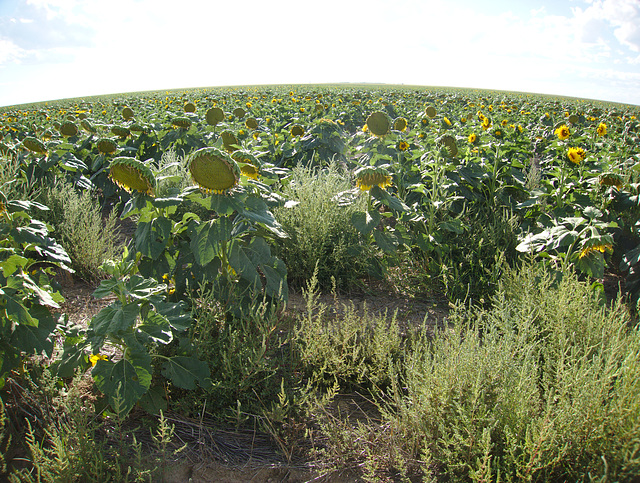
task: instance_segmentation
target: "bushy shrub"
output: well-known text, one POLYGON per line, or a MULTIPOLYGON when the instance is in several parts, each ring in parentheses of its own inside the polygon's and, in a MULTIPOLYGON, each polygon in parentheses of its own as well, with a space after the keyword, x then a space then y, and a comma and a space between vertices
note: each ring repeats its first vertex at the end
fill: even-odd
POLYGON ((317 263, 317 278, 320 288, 325 291, 331 289, 332 276, 340 288, 348 289, 356 285, 361 278, 367 275, 372 267, 376 252, 372 246, 363 242, 362 238, 351 222, 352 213, 363 210, 367 203, 364 197, 356 203, 341 207, 337 199, 338 194, 352 188, 352 184, 346 171, 333 163, 322 169, 299 165, 292 170, 291 174, 284 182, 282 192, 287 199, 296 202, 295 206, 274 209, 274 215, 291 237, 280 242, 277 248, 278 255, 287 265, 289 282, 294 286, 300 287, 313 276, 317 263))
POLYGON ((45 190, 43 197, 43 203, 49 207, 50 211, 44 213, 46 217, 46 221, 52 224, 54 228, 53 234, 66 250, 72 262, 72 268, 76 271, 76 275, 88 281, 94 281, 102 278, 102 273, 99 267, 105 259, 111 259, 116 257, 118 253, 116 223, 115 212, 103 217, 98 201, 88 191, 77 192, 71 184, 60 181, 45 190))

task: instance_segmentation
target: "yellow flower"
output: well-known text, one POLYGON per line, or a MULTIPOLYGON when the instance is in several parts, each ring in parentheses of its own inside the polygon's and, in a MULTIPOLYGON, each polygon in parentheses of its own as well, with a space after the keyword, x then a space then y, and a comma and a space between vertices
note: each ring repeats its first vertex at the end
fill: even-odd
POLYGON ((569 128, 565 125, 563 124, 555 130, 555 133, 557 137, 561 140, 565 140, 566 139, 570 136, 570 132, 569 128))
POLYGON ((582 249, 579 255, 579 260, 595 252, 599 252, 603 253, 612 249, 612 244, 594 244, 596 245, 589 246, 582 249))
POLYGON ((92 366, 95 366, 97 362, 97 361, 102 360, 108 361, 108 356, 99 354, 94 354, 89 357, 89 361, 90 360, 92 366))
POLYGON ((487 130, 491 126, 491 122, 490 119, 485 117, 482 122, 481 127, 482 125, 483 130, 487 130))
POLYGON ((607 128, 606 124, 602 123, 601 122, 597 128, 597 133, 599 136, 603 136, 607 134, 607 128))
POLYGON ((385 169, 381 168, 367 167, 359 168, 355 173, 356 181, 356 186, 363 191, 369 191, 373 186, 377 186, 383 189, 392 185, 392 178, 385 169))
POLYGON ((585 151, 581 148, 571 147, 573 148, 569 148, 567 155, 570 161, 575 164, 579 164, 581 161, 585 159, 586 155, 585 151))
POLYGON ((398 144, 398 149, 402 151, 406 151, 408 149, 409 145, 408 143, 404 141, 400 141, 398 144))
POLYGON ((469 143, 474 144, 476 142, 477 138, 476 134, 474 133, 473 133, 469 135, 468 140, 469 143))
POLYGON ((446 117, 444 117, 444 121, 446 125, 451 126, 451 121, 446 117))

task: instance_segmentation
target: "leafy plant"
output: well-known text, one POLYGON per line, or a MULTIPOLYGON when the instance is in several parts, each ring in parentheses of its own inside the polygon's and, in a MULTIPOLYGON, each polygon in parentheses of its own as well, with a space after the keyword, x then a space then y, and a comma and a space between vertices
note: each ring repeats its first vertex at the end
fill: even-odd
POLYGON ((59 316, 55 315, 50 309, 59 309, 63 298, 52 289, 49 279, 54 273, 54 268, 72 272, 68 266, 70 259, 65 251, 49 234, 48 227, 42 222, 32 217, 27 211, 34 208, 47 211, 47 206, 31 201, 8 200, 0 191, 0 364, 0 388, 4 385, 7 375, 13 370, 21 368, 23 358, 34 355, 52 356, 54 346, 54 335, 61 321, 59 316))

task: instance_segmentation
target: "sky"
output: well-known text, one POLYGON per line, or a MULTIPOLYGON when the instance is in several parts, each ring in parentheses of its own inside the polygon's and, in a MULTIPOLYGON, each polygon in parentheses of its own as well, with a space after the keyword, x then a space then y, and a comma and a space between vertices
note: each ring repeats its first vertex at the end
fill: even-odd
POLYGON ((327 0, 320 1, 262 0, 211 1, 193 0, 0 0, 0 106, 76 97, 142 91, 200 87, 267 84, 378 83, 492 89, 577 97, 640 105, 640 0, 499 0, 488 2, 472 0, 327 0))

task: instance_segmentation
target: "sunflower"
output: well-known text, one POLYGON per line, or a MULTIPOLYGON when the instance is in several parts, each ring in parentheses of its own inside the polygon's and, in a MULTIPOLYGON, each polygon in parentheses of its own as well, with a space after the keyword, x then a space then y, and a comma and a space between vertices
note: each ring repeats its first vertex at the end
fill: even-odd
POLYGON ((379 111, 371 113, 366 121, 366 126, 368 127, 368 131, 376 136, 381 137, 387 134, 391 127, 391 122, 388 115, 386 113, 379 111))
POLYGON ((397 146, 397 148, 401 151, 405 151, 409 148, 409 144, 408 143, 404 141, 400 141, 397 146))
POLYGON ((603 253, 606 251, 611 251, 613 247, 611 244, 605 243, 593 244, 595 245, 588 246, 582 249, 579 255, 579 259, 581 259, 588 256, 592 253, 599 252, 603 253))
POLYGON ((585 159, 586 155, 584 149, 577 147, 571 147, 573 148, 569 148, 567 155, 570 161, 575 164, 579 164, 581 161, 585 159))
POLYGON ((570 132, 569 128, 565 125, 563 124, 555 130, 555 133, 557 137, 561 140, 565 140, 566 139, 570 136, 570 132))
POLYGON ((599 184, 602 186, 616 186, 616 188, 620 189, 623 187, 623 183, 622 179, 620 175, 615 173, 602 173, 599 178, 599 184))
POLYGON ((392 179, 384 167, 362 167, 355 171, 356 182, 356 186, 363 191, 369 191, 373 186, 377 186, 383 189, 392 185, 392 179))
POLYGON ((130 157, 118 157, 111 160, 109 171, 109 176, 113 182, 123 189, 130 193, 136 191, 153 196, 156 182, 155 177, 150 169, 142 162, 130 157))
POLYGON ((606 124, 602 123, 600 123, 597 128, 597 133, 599 136, 603 136, 607 134, 607 128, 606 124))
POLYGON ((259 160, 253 155, 245 151, 236 151, 230 156, 239 164, 241 176, 242 175, 246 177, 257 180, 260 173, 260 168, 261 164, 259 160))
POLYGON ((471 133, 468 138, 468 142, 471 144, 475 144, 477 140, 477 137, 475 133, 471 133))
POLYGON ((198 150, 191 155, 189 163, 189 169, 193 179, 200 188, 206 193, 212 192, 219 194, 225 194, 238 185, 240 170, 235 160, 224 152, 214 147, 206 147, 198 150))

